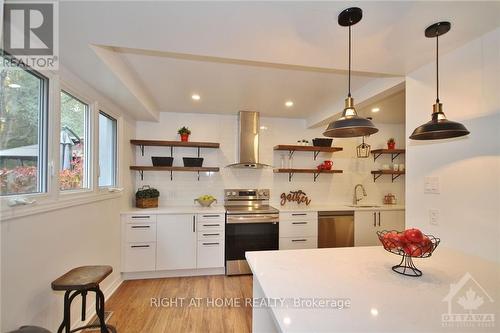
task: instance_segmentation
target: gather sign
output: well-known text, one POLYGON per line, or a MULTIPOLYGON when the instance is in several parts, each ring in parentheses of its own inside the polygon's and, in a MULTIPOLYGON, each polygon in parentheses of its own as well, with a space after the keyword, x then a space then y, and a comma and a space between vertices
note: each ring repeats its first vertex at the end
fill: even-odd
POLYGON ((280 201, 281 206, 283 206, 288 202, 297 202, 295 203, 300 204, 304 203, 308 206, 311 202, 312 201, 308 198, 306 193, 301 190, 296 190, 298 191, 290 191, 287 195, 286 193, 282 193, 280 197, 281 199, 281 203, 280 201))

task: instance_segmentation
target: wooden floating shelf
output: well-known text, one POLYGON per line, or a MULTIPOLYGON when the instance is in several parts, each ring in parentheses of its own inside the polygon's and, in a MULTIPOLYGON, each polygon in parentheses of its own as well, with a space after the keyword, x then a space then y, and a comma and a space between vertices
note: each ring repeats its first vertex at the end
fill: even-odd
POLYGON ((315 161, 317 157, 320 152, 331 153, 332 153, 344 150, 343 149, 342 147, 328 147, 312 146, 290 145, 278 145, 274 147, 275 152, 276 151, 287 151, 289 152, 289 156, 292 157, 295 151, 300 151, 313 152, 314 154, 314 159, 315 161))
POLYGON ((172 141, 150 140, 130 140, 131 144, 141 146, 161 146, 178 147, 182 147, 205 148, 219 148, 221 144, 210 142, 194 142, 186 141, 188 142, 178 141, 172 141))
POLYGON ((198 179, 199 181, 200 172, 219 172, 221 168, 217 167, 188 167, 174 166, 170 167, 158 166, 130 166, 130 170, 140 171, 141 179, 142 181, 144 177, 144 171, 166 171, 170 172, 171 181, 173 178, 172 172, 198 172, 198 179))
POLYGON ((401 154, 405 154, 405 149, 376 149, 371 151, 371 152, 374 156, 374 160, 375 162, 377 158, 384 154, 388 154, 391 155, 391 161, 394 161, 395 158, 401 154))
POLYGON ((392 182, 400 176, 405 174, 405 171, 384 170, 374 170, 376 171, 371 171, 372 174, 374 179, 374 183, 380 176, 385 175, 391 175, 392 182))
POLYGON ((288 173, 290 182, 292 178, 295 173, 309 174, 313 174, 314 180, 315 182, 317 178, 321 173, 329 174, 342 173, 343 173, 343 170, 328 170, 308 169, 299 169, 282 168, 278 169, 273 169, 274 173, 288 173))

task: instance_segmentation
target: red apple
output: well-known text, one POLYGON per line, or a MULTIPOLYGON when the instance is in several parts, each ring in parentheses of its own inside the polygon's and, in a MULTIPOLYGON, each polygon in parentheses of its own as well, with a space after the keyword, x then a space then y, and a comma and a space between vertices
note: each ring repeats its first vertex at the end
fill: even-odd
POLYGON ((414 228, 412 228, 404 231, 404 236, 409 242, 414 243, 419 243, 423 241, 423 236, 422 232, 418 229, 414 228))
POLYGON ((405 253, 413 257, 418 257, 422 256, 423 252, 422 248, 419 245, 411 243, 409 244, 405 245, 403 249, 405 253))
POLYGON ((392 232, 387 233, 383 236, 383 240, 382 242, 385 248, 390 249, 394 249, 400 247, 400 237, 398 233, 394 231, 390 231, 392 232))
POLYGON ((432 252, 433 246, 432 242, 428 237, 424 235, 422 240, 419 245, 420 245, 421 248, 423 253, 425 254, 426 253, 432 252))

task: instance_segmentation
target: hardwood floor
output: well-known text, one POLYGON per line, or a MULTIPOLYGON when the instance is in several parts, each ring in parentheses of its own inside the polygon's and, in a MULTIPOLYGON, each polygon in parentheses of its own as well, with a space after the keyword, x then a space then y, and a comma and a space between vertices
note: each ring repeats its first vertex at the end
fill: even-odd
POLYGON ((114 311, 108 323, 115 326, 119 333, 138 333, 145 332, 149 333, 178 332, 236 332, 240 333, 251 332, 252 308, 245 305, 245 299, 252 299, 252 276, 204 276, 202 277, 190 277, 125 281, 106 303, 106 311, 114 311), (239 306, 235 303, 220 307, 218 302, 228 301, 240 302, 239 306), (161 304, 160 298, 163 298, 163 306, 155 306, 161 304), (177 299, 177 307, 171 300, 177 299))

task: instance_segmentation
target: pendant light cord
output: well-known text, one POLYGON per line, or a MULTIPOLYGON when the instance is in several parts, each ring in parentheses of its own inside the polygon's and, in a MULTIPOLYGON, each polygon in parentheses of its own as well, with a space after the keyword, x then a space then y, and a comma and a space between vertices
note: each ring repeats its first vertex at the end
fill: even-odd
POLYGON ((351 97, 351 25, 349 25, 349 38, 348 47, 349 51, 348 55, 349 61, 348 60, 349 65, 348 74, 348 97, 351 97))
POLYGON ((438 103, 440 102, 439 97, 439 35, 436 35, 436 97, 436 103, 438 103))

